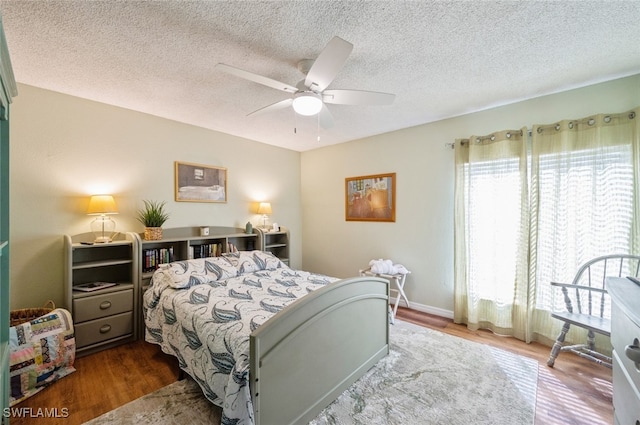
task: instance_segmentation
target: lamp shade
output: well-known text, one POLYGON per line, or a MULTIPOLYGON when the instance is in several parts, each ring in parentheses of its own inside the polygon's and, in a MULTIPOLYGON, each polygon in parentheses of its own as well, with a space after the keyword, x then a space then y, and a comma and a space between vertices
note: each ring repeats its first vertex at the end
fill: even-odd
POLYGON ((87 210, 87 214, 92 215, 114 214, 118 214, 116 203, 111 195, 93 195, 89 201, 89 205, 87 210))
POLYGON ((272 212, 271 204, 268 202, 262 202, 259 204, 258 213, 259 214, 271 214, 272 212))
POLYGON ((306 116, 310 116, 318 114, 322 108, 323 104, 320 95, 313 92, 300 92, 295 95, 292 106, 296 113, 306 116))

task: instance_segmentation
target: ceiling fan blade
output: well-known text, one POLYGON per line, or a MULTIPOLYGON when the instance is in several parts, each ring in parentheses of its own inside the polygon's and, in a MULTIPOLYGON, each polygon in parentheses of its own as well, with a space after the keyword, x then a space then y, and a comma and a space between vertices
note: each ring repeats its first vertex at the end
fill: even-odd
POLYGON ((327 90, 322 93, 323 101, 324 102, 332 104, 357 105, 387 105, 392 104, 395 98, 395 94, 377 92, 354 90, 327 90))
POLYGON ((305 86, 316 91, 322 91, 333 81, 337 74, 342 68, 353 48, 352 44, 336 36, 329 41, 329 42, 310 68, 305 80, 305 86))
POLYGON ((253 116, 275 111, 283 109, 288 107, 292 105, 293 99, 286 99, 275 103, 259 109, 248 114, 247 116, 253 116))
POLYGON ((295 93, 299 90, 297 88, 282 82, 237 68, 221 63, 219 63, 215 66, 222 71, 239 77, 245 79, 279 90, 291 93, 295 93))
POLYGON ((319 114, 320 126, 326 129, 333 127, 334 123, 334 120, 332 115, 327 106, 323 104, 322 108, 319 114))

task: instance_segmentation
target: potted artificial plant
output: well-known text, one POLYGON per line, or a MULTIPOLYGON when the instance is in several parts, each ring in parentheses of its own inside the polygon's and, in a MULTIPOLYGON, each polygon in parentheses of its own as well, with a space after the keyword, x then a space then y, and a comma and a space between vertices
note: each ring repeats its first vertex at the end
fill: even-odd
POLYGON ((160 202, 148 200, 144 200, 145 208, 139 210, 138 212, 137 219, 145 226, 144 237, 145 240, 158 240, 162 239, 162 225, 168 220, 169 214, 163 210, 166 202, 160 202))

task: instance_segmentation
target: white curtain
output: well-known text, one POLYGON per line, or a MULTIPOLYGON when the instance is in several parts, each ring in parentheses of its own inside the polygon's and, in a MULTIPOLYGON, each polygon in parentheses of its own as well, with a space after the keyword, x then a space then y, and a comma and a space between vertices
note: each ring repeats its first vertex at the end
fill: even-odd
POLYGON ((488 136, 456 141, 455 232, 455 275, 454 320, 459 323, 466 323, 471 329, 488 328, 497 333, 524 337, 524 320, 527 310, 528 286, 527 269, 528 233, 527 198, 527 128, 518 130, 502 131, 488 136))
MULTIPOLYGON (((640 254, 638 236, 639 169, 638 152, 640 144, 637 110, 620 114, 598 115, 578 120, 568 120, 550 125, 535 125, 532 130, 531 169, 531 251, 530 283, 536 290, 535 303, 532 307, 531 328, 533 339, 544 341, 557 338, 562 323, 549 317, 548 311, 563 308, 562 297, 552 291, 549 281, 571 282, 579 266, 592 258, 610 254, 640 254)), ((572 326, 568 341, 584 341, 584 330, 572 326)), ((603 337, 595 342, 601 351, 610 351, 610 345, 603 337)))
MULTIPOLYGON (((558 301, 553 295, 549 281, 570 282, 581 264, 600 255, 624 253, 640 254, 640 127, 637 109, 625 113, 601 115, 546 125, 534 125, 529 138, 526 130, 504 131, 485 137, 456 140, 454 320, 458 323, 465 323, 472 329, 485 328, 527 341, 538 340, 548 344, 556 338, 561 324, 548 315, 558 301)), ((576 342, 582 337, 580 330, 572 330, 566 340, 576 342)))

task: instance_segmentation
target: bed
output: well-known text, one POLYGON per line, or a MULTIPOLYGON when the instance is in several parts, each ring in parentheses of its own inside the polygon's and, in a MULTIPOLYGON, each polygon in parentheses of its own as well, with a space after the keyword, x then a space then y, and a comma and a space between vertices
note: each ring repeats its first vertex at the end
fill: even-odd
POLYGON ((388 331, 388 281, 374 277, 360 277, 341 280, 290 268, 273 255, 262 251, 242 251, 217 257, 175 262, 156 271, 144 296, 145 340, 160 345, 163 351, 176 357, 180 367, 198 383, 209 400, 222 408, 222 423, 272 425, 307 423, 369 369, 389 352, 388 331))

